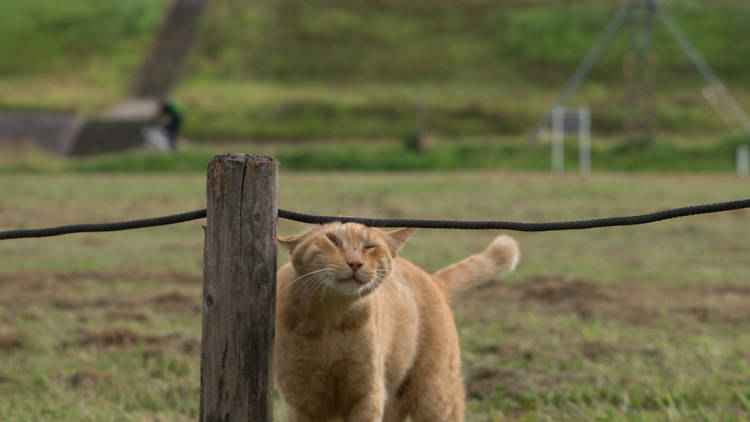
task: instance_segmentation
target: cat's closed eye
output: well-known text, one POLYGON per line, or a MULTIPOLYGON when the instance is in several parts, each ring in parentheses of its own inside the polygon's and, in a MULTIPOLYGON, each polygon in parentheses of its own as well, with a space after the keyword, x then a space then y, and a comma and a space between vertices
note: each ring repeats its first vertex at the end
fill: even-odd
POLYGON ((342 245, 339 239, 334 235, 329 233, 326 236, 331 243, 338 248, 340 248, 343 246, 342 245))
POLYGON ((377 246, 375 245, 366 245, 362 248, 365 250, 371 250, 377 246))

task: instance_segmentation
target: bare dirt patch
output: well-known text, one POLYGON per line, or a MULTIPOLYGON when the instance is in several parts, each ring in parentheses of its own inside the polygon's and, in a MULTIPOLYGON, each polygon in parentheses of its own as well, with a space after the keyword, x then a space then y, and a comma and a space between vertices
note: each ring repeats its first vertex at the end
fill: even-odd
POLYGON ((585 341, 580 344, 580 352, 586 359, 594 361, 601 361, 606 360, 618 355, 638 354, 656 359, 661 358, 662 354, 659 350, 650 348, 640 348, 625 346, 608 342, 596 341, 585 341))
POLYGON ((86 299, 82 299, 75 296, 71 297, 69 293, 65 293, 53 298, 52 306, 58 309, 65 310, 75 310, 87 308, 129 308, 133 306, 133 301, 117 297, 106 297, 108 296, 86 299))
POLYGON ((554 374, 547 374, 524 372, 499 368, 490 366, 480 366, 469 371, 465 379, 466 392, 469 399, 481 400, 501 391, 504 398, 514 400, 522 403, 526 397, 541 389, 550 389, 567 382, 588 382, 593 381, 593 375, 570 372, 554 374))
POLYGON ((175 291, 155 296, 150 299, 151 306, 158 311, 170 311, 174 312, 191 311, 195 311, 200 312, 202 298, 198 295, 188 295, 175 291))
POLYGON ((552 276, 539 276, 525 279, 513 284, 500 282, 490 283, 463 294, 457 301, 456 312, 490 319, 519 306, 539 306, 547 313, 573 312, 583 318, 610 318, 634 324, 652 324, 658 317, 673 315, 689 315, 699 322, 717 322, 735 324, 750 324, 750 286, 737 284, 655 285, 634 282, 628 283, 605 284, 589 279, 552 276))
POLYGON ((88 385, 95 386, 102 382, 111 382, 114 376, 90 369, 81 369, 72 374, 67 380, 71 386, 76 388, 88 385))
POLYGON ((143 308, 150 308, 160 312, 200 312, 200 294, 181 293, 178 289, 192 291, 199 290, 202 282, 202 275, 197 273, 174 271, 119 271, 97 271, 35 272, 0 273, 0 304, 5 310, 4 314, 0 314, 0 320, 11 320, 17 316, 27 314, 33 317, 38 317, 50 309, 71 312, 85 311, 81 318, 99 317, 110 321, 117 320, 146 321, 150 318, 142 312, 143 308), (153 283, 155 289, 148 291, 126 287, 122 283, 138 283, 142 286, 149 286, 153 283), (113 294, 110 286, 119 285, 116 290, 128 291, 124 294, 113 294), (91 288, 92 285, 101 285, 103 289, 91 288), (172 291, 168 290, 164 293, 157 293, 171 287, 172 291), (38 310, 34 316, 28 310, 38 310))
POLYGON ((129 347, 144 344, 148 345, 169 343, 175 339, 179 338, 179 335, 173 334, 163 336, 148 334, 141 334, 136 332, 129 328, 123 327, 112 327, 106 329, 90 332, 83 332, 80 336, 78 342, 79 346, 119 347, 129 347))
POLYGON ((160 271, 115 270, 107 271, 60 271, 38 272, 34 271, 6 273, 0 273, 0 286, 6 286, 39 288, 51 283, 65 283, 82 280, 88 280, 100 282, 131 282, 140 281, 176 284, 202 284, 202 274, 195 272, 170 270, 160 271))
POLYGON ((521 298, 525 300, 534 300, 552 303, 560 302, 565 300, 586 302, 593 301, 610 301, 616 298, 616 292, 609 286, 583 279, 567 279, 560 277, 535 277, 523 281, 519 286, 521 293, 521 298))
POLYGON ((142 322, 147 322, 151 319, 148 315, 141 312, 130 309, 115 309, 113 310, 108 310, 104 313, 104 317, 110 321, 120 320, 124 320, 142 322))
POLYGON ((486 366, 481 366, 474 369, 465 377, 466 393, 468 398, 475 399, 481 399, 493 393, 498 389, 502 389, 505 396, 517 399, 521 398, 528 390, 528 384, 521 374, 511 370, 507 370, 486 366))
POLYGON ((24 336, 20 334, 11 332, 11 333, 0 334, 0 351, 11 351, 23 348, 25 344, 26 340, 24 336))

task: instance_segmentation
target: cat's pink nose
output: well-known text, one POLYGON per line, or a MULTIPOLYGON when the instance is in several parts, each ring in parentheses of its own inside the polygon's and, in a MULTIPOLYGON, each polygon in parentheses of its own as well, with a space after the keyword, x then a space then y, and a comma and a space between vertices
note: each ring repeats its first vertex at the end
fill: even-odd
POLYGON ((347 262, 347 263, 351 269, 355 272, 363 265, 362 262, 356 261, 350 261, 352 262, 347 262))

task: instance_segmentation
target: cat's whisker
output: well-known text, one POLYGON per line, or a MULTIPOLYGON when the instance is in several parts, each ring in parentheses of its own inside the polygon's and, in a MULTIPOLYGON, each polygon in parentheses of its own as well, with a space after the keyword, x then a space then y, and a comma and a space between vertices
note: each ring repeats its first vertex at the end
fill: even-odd
POLYGON ((319 289, 324 288, 327 283, 320 282, 314 287, 313 288, 309 295, 305 309, 306 318, 309 317, 310 307, 312 303, 314 296, 319 289))
POLYGON ((326 278, 322 277, 315 277, 308 280, 299 291, 301 295, 307 293, 313 294, 316 289, 322 284, 324 284, 326 278))
POLYGON ((306 277, 323 272, 330 271, 329 268, 320 268, 322 269, 314 270, 310 271, 299 276, 291 281, 290 283, 300 279, 306 277))
POLYGON ((374 287, 373 283, 368 283, 367 287, 370 291, 370 294, 374 296, 375 300, 376 308, 376 313, 379 314, 380 312, 381 306, 380 299, 380 295, 377 294, 375 290, 375 285, 374 287))
POLYGON ((318 276, 311 276, 313 277, 306 278, 298 281, 296 287, 295 285, 295 289, 299 292, 304 292, 309 289, 310 286, 315 284, 318 282, 319 278, 318 276))
POLYGON ((321 286, 328 284, 324 281, 329 277, 325 274, 321 274, 319 273, 300 281, 303 283, 298 289, 299 295, 307 295, 308 297, 300 297, 299 301, 301 306, 302 302, 307 304, 304 308, 305 320, 309 322, 309 314, 310 304, 315 293, 321 286))
POLYGON ((296 281, 303 284, 297 289, 302 293, 310 290, 311 286, 320 284, 324 282, 331 277, 328 273, 328 269, 324 269, 322 270, 318 270, 314 272, 308 273, 306 277, 296 281))
POLYGON ((329 287, 329 285, 328 283, 324 283, 323 285, 323 289, 320 295, 320 305, 323 306, 326 293, 329 287))
POLYGON ((283 288, 284 289, 291 287, 294 284, 309 277, 316 275, 320 275, 320 274, 325 272, 329 272, 331 270, 328 268, 321 268, 323 269, 314 270, 301 275, 292 280, 286 284, 283 288))

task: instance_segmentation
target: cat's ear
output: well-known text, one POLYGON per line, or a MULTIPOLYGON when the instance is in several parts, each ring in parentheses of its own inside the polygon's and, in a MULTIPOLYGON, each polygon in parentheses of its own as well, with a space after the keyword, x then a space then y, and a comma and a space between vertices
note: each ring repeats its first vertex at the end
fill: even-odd
POLYGON ((302 238, 302 234, 297 234, 292 236, 284 237, 278 237, 278 242, 285 246, 291 253, 295 249, 297 245, 301 242, 302 238))
POLYGON ((392 257, 396 257, 400 249, 407 240, 416 233, 417 229, 415 228, 404 228, 391 232, 385 233, 387 237, 388 241, 388 245, 391 252, 392 257))

